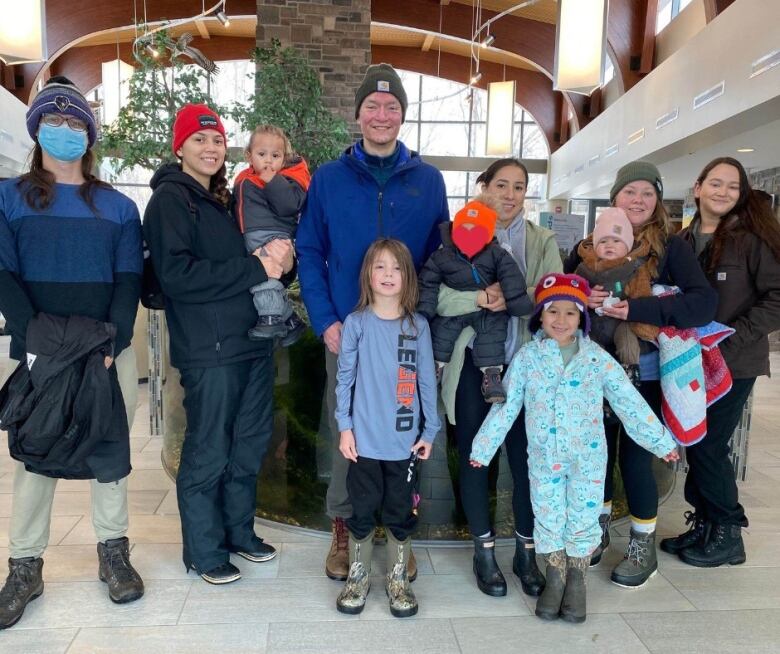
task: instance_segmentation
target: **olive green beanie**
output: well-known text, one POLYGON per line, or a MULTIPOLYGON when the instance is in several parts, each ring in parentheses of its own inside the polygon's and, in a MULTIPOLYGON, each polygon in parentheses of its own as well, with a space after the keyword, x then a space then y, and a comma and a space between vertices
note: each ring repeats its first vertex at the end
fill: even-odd
POLYGON ((620 168, 610 192, 610 202, 614 202, 616 196, 622 188, 631 183, 637 181, 646 181, 653 185, 657 193, 659 201, 663 199, 663 185, 659 171, 655 165, 646 161, 637 160, 629 163, 620 168))
POLYGON ((355 117, 357 119, 360 107, 365 99, 374 92, 386 92, 391 94, 400 102, 402 110, 402 123, 405 117, 408 102, 406 93, 400 78, 395 70, 391 65, 384 63, 369 65, 364 78, 356 92, 355 99, 355 117))

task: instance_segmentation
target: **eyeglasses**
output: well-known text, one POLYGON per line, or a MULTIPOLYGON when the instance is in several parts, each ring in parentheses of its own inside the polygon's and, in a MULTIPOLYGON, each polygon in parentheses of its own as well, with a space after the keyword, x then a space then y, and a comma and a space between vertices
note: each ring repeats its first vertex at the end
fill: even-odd
POLYGON ((72 129, 79 132, 86 132, 88 128, 87 124, 83 121, 77 118, 61 114, 44 114, 41 119, 41 122, 52 127, 58 127, 67 122, 68 126, 72 129))

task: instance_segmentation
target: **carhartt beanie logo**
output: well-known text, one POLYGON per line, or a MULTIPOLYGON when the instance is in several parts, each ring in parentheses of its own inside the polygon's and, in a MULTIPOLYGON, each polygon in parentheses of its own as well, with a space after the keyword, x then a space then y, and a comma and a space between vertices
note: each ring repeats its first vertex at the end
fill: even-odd
POLYGON ((371 94, 377 92, 388 93, 396 97, 402 107, 402 121, 404 120, 408 103, 407 96, 399 75, 391 65, 384 63, 369 65, 364 78, 356 92, 355 99, 355 118, 357 118, 363 101, 371 94))

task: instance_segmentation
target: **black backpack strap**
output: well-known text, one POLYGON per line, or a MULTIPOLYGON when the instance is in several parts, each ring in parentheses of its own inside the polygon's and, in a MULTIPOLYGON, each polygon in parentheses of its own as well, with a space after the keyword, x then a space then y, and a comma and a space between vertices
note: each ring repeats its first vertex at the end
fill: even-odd
POLYGON ((193 220, 197 220, 198 216, 197 208, 191 197, 189 191, 181 184, 170 182, 165 182, 160 185, 159 189, 170 188, 175 189, 175 192, 184 200, 193 219, 193 220))

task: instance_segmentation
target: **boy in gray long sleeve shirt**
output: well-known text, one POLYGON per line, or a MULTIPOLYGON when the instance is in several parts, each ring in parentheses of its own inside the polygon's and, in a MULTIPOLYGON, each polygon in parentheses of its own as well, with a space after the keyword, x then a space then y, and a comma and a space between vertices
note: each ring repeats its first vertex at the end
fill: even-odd
POLYGON ((359 457, 388 461, 407 461, 418 434, 421 410, 425 418, 424 430, 420 438, 429 443, 433 441, 441 426, 436 407, 436 383, 430 333, 427 321, 419 314, 415 315, 416 335, 407 323, 401 330, 401 320, 382 320, 370 309, 348 315, 344 324, 338 367, 336 394, 337 398, 336 418, 340 432, 352 428, 359 457))

